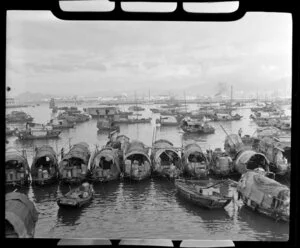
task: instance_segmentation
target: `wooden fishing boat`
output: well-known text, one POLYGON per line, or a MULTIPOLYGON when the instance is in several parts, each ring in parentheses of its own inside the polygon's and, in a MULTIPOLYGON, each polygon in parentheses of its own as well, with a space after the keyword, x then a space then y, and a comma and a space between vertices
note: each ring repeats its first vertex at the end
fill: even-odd
POLYGON ((12 192, 5 195, 5 238, 33 238, 34 236, 36 223, 38 219, 38 213, 33 203, 28 198, 26 195, 18 192, 12 192))
POLYGON ((20 111, 12 111, 11 113, 6 115, 6 121, 9 123, 22 123, 31 122, 33 121, 33 117, 32 117, 28 114, 24 113, 26 112, 20 111))
POLYGON ((83 181, 86 177, 87 173, 87 169, 88 163, 90 156, 89 145, 83 141, 72 146, 69 151, 62 159, 59 164, 59 180, 63 182, 63 183, 72 184, 78 184, 83 181))
POLYGON ((220 148, 216 148, 214 151, 210 150, 208 151, 208 155, 210 162, 210 172, 215 175, 220 176, 226 176, 230 175, 233 171, 233 162, 231 158, 227 153, 223 152, 220 148))
POLYGON ((63 207, 75 207, 77 208, 87 204, 90 203, 93 198, 94 192, 92 185, 86 182, 79 187, 75 189, 70 190, 67 194, 63 196, 58 198, 57 201, 58 206, 63 207))
POLYGON ((208 165, 209 165, 207 158, 198 144, 194 143, 190 143, 185 146, 183 150, 182 157, 182 162, 184 174, 191 177, 202 178, 207 176, 209 171, 208 165))
POLYGON ((90 116, 88 114, 82 113, 80 112, 82 111, 76 112, 77 111, 73 112, 67 111, 66 112, 60 113, 57 118, 60 119, 64 119, 69 122, 74 123, 74 122, 78 123, 83 122, 90 120, 90 116))
POLYGON ((150 111, 153 113, 160 113, 160 110, 155 108, 150 108, 150 111))
POLYGON ((124 172, 124 152, 126 148, 130 142, 130 138, 124 135, 118 135, 118 133, 116 132, 112 132, 115 134, 111 135, 110 133, 109 137, 111 139, 107 142, 106 147, 111 147, 115 149, 117 149, 120 163, 121 172, 124 172))
POLYGON ((49 124, 54 129, 65 129, 74 128, 75 126, 75 124, 67 121, 68 120, 62 119, 58 119, 56 120, 51 120, 49 124))
POLYGON ((111 147, 106 147, 100 150, 99 151, 97 147, 96 148, 90 158, 88 166, 88 179, 92 181, 93 182, 105 182, 115 180, 119 178, 121 172, 120 165, 118 150, 111 147))
POLYGON ((52 126, 36 123, 26 123, 26 129, 24 130, 19 131, 18 129, 16 132, 16 134, 20 140, 27 140, 42 139, 46 139, 59 138, 59 136, 61 132, 60 130, 53 130, 52 126))
POLYGON ((162 126, 177 126, 179 125, 178 121, 175 116, 167 115, 161 115, 159 121, 159 122, 161 125, 162 126))
POLYGON ((277 220, 289 221, 290 211, 290 190, 287 186, 283 185, 276 181, 265 176, 264 173, 260 173, 256 171, 249 171, 243 174, 237 185, 237 190, 239 195, 239 199, 241 199, 246 207, 265 215, 273 218, 277 220))
POLYGON ((127 145, 124 151, 124 178, 129 178, 136 181, 139 181, 144 179, 150 177, 151 173, 151 162, 150 158, 148 154, 149 150, 142 142, 138 141, 133 141, 127 145))
POLYGON ((120 131, 120 126, 116 125, 115 124, 114 122, 108 119, 101 119, 97 121, 97 127, 99 132, 105 131, 103 132, 110 131, 108 132, 115 131, 120 131))
POLYGON ((211 119, 214 121, 230 121, 239 120, 243 117, 241 115, 237 114, 233 115, 225 113, 215 113, 212 117, 211 119))
POLYGON ((38 185, 45 185, 53 183, 58 180, 58 161, 57 156, 53 148, 47 145, 43 145, 42 147, 36 148, 35 153, 31 167, 31 173, 32 183, 38 185))
POLYGON ((133 111, 144 111, 145 109, 145 108, 138 106, 130 106, 128 109, 128 110, 133 111))
POLYGON ((213 127, 206 122, 192 119, 190 118, 185 118, 181 121, 181 125, 180 126, 184 132, 190 133, 194 133, 211 134, 215 132, 215 131, 214 127, 213 127))
POLYGON ((249 170, 253 170, 257 168, 261 168, 265 171, 269 172, 269 161, 264 154, 256 152, 257 151, 251 150, 241 150, 239 153, 238 152, 234 161, 234 167, 235 171, 241 174, 243 174, 249 170))
POLYGON ((223 208, 231 202, 232 197, 227 196, 220 193, 219 185, 225 182, 224 181, 198 180, 191 180, 175 179, 175 186, 179 195, 180 195, 186 199, 199 206, 204 208, 211 209, 223 208))
POLYGON ((137 116, 135 117, 130 117, 132 118, 127 117, 123 118, 118 118, 116 117, 113 122, 115 123, 113 124, 132 124, 147 123, 151 123, 151 118, 140 118, 137 116))
POLYGON ((165 176, 169 178, 175 178, 179 176, 181 174, 182 170, 182 165, 180 155, 178 151, 174 148, 172 143, 166 140, 158 140, 153 144, 152 155, 151 153, 152 165, 152 172, 160 176, 165 176))
POLYGON ((6 148, 5 159, 5 165, 6 181, 6 185, 19 186, 25 185, 29 184, 30 170, 25 153, 22 154, 22 153, 11 147, 6 148))
POLYGON ((49 130, 36 131, 36 130, 34 131, 21 131, 17 133, 17 137, 18 136, 20 140, 27 140, 44 139, 52 139, 59 138, 61 131, 57 130, 58 131, 51 130, 47 131, 49 130))
POLYGON ((256 151, 265 154, 270 163, 269 166, 270 170, 276 174, 283 176, 289 172, 290 170, 290 156, 291 146, 280 142, 280 140, 274 137, 263 137, 259 139, 258 138, 258 143, 255 148, 256 148, 256 151))

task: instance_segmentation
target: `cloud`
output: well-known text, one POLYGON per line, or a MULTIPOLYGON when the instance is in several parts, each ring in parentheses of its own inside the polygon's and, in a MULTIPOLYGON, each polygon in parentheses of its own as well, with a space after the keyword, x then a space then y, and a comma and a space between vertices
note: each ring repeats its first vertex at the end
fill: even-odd
POLYGON ((168 22, 119 22, 115 21, 95 22, 65 21, 59 20, 52 16, 50 12, 38 12, 8 11, 7 43, 7 83, 23 89, 45 92, 70 92, 79 93, 91 91, 95 88, 108 89, 120 88, 133 90, 137 87, 155 87, 167 89, 180 89, 186 85, 201 84, 214 85, 221 81, 230 84, 239 84, 242 90, 259 87, 284 77, 291 77, 291 17, 284 14, 280 15, 263 13, 249 14, 239 21, 226 23, 168 22), (82 88, 81 83, 85 82, 86 87, 82 88))

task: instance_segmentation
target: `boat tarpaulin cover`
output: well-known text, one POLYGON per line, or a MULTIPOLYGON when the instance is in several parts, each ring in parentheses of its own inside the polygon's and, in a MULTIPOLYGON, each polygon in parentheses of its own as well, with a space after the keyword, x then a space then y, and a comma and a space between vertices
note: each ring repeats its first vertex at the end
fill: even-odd
POLYGON ((257 135, 258 137, 273 136, 278 136, 280 134, 280 130, 278 128, 270 126, 271 127, 261 127, 257 128, 257 135))
POLYGON ((34 205, 28 198, 26 195, 17 192, 14 192, 6 194, 5 211, 5 219, 13 226, 15 231, 18 235, 19 238, 33 238, 34 234, 35 225, 38 219, 38 213, 34 205))
POLYGON ((238 187, 238 191, 240 191, 243 195, 257 203, 260 204, 264 201, 265 205, 268 202, 270 206, 268 207, 271 207, 272 202, 267 200, 272 198, 273 197, 278 198, 282 193, 290 191, 288 187, 284 185, 280 184, 280 183, 261 174, 254 171, 248 171, 243 175, 241 180, 239 182, 238 187))

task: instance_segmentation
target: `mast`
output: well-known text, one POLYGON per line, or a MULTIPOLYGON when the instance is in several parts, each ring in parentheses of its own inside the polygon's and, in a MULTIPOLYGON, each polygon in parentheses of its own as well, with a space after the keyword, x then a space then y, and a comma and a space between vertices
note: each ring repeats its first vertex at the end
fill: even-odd
POLYGON ((257 89, 256 96, 256 102, 258 106, 258 91, 257 89))
POLYGON ((233 86, 231 84, 231 99, 230 106, 232 107, 233 93, 233 86))
POLYGON ((186 94, 184 90, 184 95, 185 105, 186 115, 187 113, 187 107, 186 98, 186 94))

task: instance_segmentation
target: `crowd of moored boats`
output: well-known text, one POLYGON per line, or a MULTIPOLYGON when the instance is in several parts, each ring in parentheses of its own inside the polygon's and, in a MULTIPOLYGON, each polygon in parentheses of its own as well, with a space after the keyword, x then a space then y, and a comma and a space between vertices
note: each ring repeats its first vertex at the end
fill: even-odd
MULTIPOLYGON (((58 155, 51 146, 45 145, 36 148, 31 167, 28 163, 26 154, 12 147, 6 148, 6 186, 14 188, 31 185, 33 187, 56 183, 71 184, 79 186, 58 199, 56 203, 60 206, 80 207, 91 201, 94 193, 93 184, 117 180, 141 181, 151 177, 167 178, 173 182, 178 194, 197 205, 210 209, 225 207, 232 200, 232 196, 224 195, 220 190, 220 186, 226 184, 234 185, 238 193, 238 197, 249 208, 278 220, 289 221, 290 192, 289 187, 280 182, 280 178, 289 181, 291 164, 290 157, 290 145, 285 142, 280 135, 280 130, 270 125, 257 128, 257 137, 241 136, 241 133, 227 135, 224 144, 224 150, 219 148, 203 151, 196 142, 191 142, 176 148, 170 141, 161 139, 154 141, 150 148, 140 141, 131 139, 124 135, 120 135, 118 129, 113 129, 106 145, 101 148, 97 146, 91 151, 89 145, 84 142, 74 144, 67 152, 62 149, 58 155)), ((7 198, 7 202, 24 196, 14 191, 15 197, 11 196, 7 198)), ((260 118, 254 109, 255 114, 252 118, 256 120, 260 118)), ((12 221, 8 220, 7 225, 13 225, 12 221)), ((194 132, 187 129, 181 128, 187 132, 194 132)), ((10 232, 17 234, 10 228, 10 232)), ((29 207, 27 203, 23 207, 29 207)), ((181 119, 186 121, 191 119, 181 119)))

